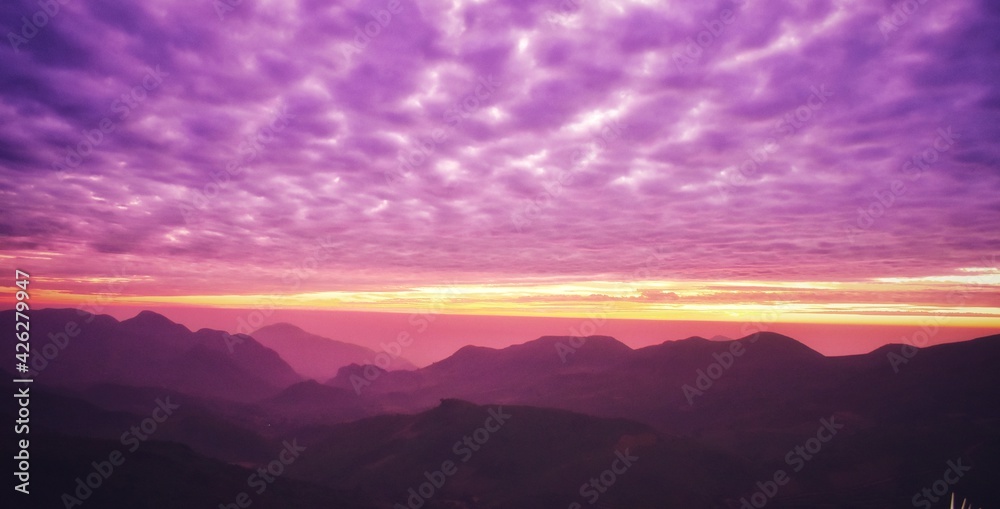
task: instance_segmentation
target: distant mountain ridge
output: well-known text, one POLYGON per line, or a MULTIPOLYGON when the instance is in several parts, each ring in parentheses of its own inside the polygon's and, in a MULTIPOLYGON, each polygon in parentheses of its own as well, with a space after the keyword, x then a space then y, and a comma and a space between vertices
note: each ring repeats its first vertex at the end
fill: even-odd
MULTIPOLYGON (((635 350, 612 337, 604 336, 575 337, 561 336, 543 336, 530 341, 501 348, 465 346, 446 358, 410 373, 387 373, 381 384, 391 387, 374 390, 393 391, 392 381, 400 381, 410 386, 417 380, 422 388, 434 383, 460 390, 455 384, 467 389, 483 385, 494 385, 504 380, 503 385, 535 383, 538 379, 556 375, 568 375, 605 372, 618 366, 639 365, 650 362, 668 362, 693 354, 703 353, 735 341, 748 344, 760 342, 759 350, 767 350, 782 357, 817 359, 824 356, 793 339, 776 333, 762 332, 739 340, 713 341, 698 337, 669 341, 635 350)), ((359 374, 366 366, 356 365, 342 370, 328 384, 347 388, 350 384, 350 376, 359 374)))
MULTIPOLYGON (((895 376, 885 353, 900 346, 888 346, 868 354, 849 357, 826 357, 790 337, 772 332, 762 332, 735 340, 716 341, 695 337, 634 349, 607 337, 576 338, 577 347, 570 355, 560 356, 560 344, 569 345, 570 338, 545 337, 500 349, 467 346, 450 357, 416 371, 383 373, 360 389, 360 396, 406 412, 432 408, 441 398, 458 398, 481 404, 495 403, 524 404, 564 409, 596 415, 628 417, 684 434, 704 428, 714 416, 721 420, 731 406, 748 407, 746 416, 766 423, 769 404, 753 402, 782 397, 782 411, 806 417, 813 393, 836 393, 840 387, 857 385, 861 379, 885 388, 917 383, 916 373, 937 380, 954 390, 967 391, 973 377, 979 384, 991 377, 1000 381, 987 366, 989 358, 1000 361, 1000 335, 928 348, 938 355, 915 356, 901 377, 895 376), (940 361, 954 355, 954 362, 967 362, 971 353, 974 364, 984 363, 975 376, 954 377, 955 368, 940 361)), ((344 367, 328 384, 351 391, 366 374, 365 366, 344 367)), ((868 399, 865 395, 851 396, 856 404, 868 399)))
MULTIPOLYGON (((352 364, 374 364, 379 353, 366 347, 309 333, 293 324, 285 323, 278 323, 263 327, 252 332, 251 336, 265 346, 275 351, 301 375, 320 381, 325 381, 335 376, 340 368, 352 364)), ((411 370, 417 367, 402 357, 393 358, 388 366, 389 370, 411 370)))
MULTIPOLYGON (((241 400, 254 400, 265 394, 276 392, 303 379, 276 353, 246 335, 230 336, 223 331, 204 329, 194 332, 154 312, 146 311, 121 322, 107 315, 93 315, 74 309, 39 309, 31 311, 31 318, 34 353, 29 364, 35 376, 44 383, 81 389, 89 386, 106 383, 167 388, 194 395, 241 400), (47 347, 52 359, 42 354, 48 343, 55 347, 47 347)), ((14 331, 14 311, 0 312, 0 327, 14 331)), ((5 335, 9 343, 15 341, 13 335, 5 335)))

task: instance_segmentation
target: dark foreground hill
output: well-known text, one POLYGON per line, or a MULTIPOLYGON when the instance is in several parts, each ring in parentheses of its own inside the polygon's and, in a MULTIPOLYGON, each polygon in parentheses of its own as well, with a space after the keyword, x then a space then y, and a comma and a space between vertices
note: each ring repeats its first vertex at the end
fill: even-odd
POLYGON ((723 451, 713 450, 693 440, 666 436, 643 424, 621 419, 602 419, 565 411, 522 406, 476 405, 457 400, 444 400, 435 408, 416 415, 388 415, 337 426, 312 438, 313 452, 294 465, 290 474, 340 490, 356 490, 377 495, 373 501, 386 508, 393 503, 407 504, 408 499, 427 499, 427 507, 508 507, 531 508, 561 507, 598 502, 600 507, 712 507, 719 495, 733 490, 737 480, 751 481, 747 463, 723 451))
POLYGON ((316 508, 372 509, 371 505, 358 500, 359 495, 340 491, 282 476, 272 478, 272 482, 247 482, 256 473, 247 468, 228 464, 196 454, 183 445, 149 440, 132 453, 118 441, 89 439, 42 432, 33 435, 31 482, 29 495, 14 494, 7 497, 16 504, 7 506, 28 509, 47 509, 73 507, 112 509, 140 508, 149 509, 175 509, 181 507, 233 507, 242 492, 250 502, 250 506, 263 509, 316 508))

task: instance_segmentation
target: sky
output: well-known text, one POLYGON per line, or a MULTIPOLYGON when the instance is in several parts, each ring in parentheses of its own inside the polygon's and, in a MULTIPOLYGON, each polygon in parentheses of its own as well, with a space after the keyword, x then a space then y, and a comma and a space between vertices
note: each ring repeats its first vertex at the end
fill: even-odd
POLYGON ((429 308, 444 314, 553 317, 607 316, 621 319, 747 323, 764 317, 788 324, 915 326, 931 320, 942 326, 1000 330, 1000 91, 1000 3, 968 0, 909 2, 816 1, 790 2, 372 1, 75 2, 47 4, 18 0, 0 5, 0 150, 0 260, 31 275, 35 305, 273 308, 410 313, 429 308))

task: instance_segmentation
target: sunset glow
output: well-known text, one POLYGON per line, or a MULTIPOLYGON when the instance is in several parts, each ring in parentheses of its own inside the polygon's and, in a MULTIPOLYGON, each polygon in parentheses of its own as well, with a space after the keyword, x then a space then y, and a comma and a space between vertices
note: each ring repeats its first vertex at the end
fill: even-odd
MULTIPOLYGON (((917 281, 818 282, 710 281, 634 281, 629 283, 604 281, 475 285, 461 282, 450 286, 425 286, 384 290, 306 292, 282 294, 179 295, 82 294, 47 290, 38 291, 38 297, 50 304, 68 306, 99 302, 103 305, 190 306, 241 308, 265 307, 272 308, 317 309, 411 313, 428 312, 452 314, 571 317, 599 316, 649 320, 751 321, 767 315, 772 322, 805 323, 881 324, 903 325, 920 323, 930 317, 936 317, 951 326, 1000 327, 1000 308, 995 305, 999 287, 992 272, 974 276, 922 278, 917 281)), ((91 280, 62 282, 113 287, 129 283, 127 278, 96 278, 91 280)), ((41 282, 50 284, 58 282, 40 277, 41 282)))

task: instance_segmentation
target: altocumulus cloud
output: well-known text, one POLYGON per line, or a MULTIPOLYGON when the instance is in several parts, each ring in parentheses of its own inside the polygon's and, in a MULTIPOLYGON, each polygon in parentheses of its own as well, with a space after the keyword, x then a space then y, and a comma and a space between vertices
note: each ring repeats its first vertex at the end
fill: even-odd
MULTIPOLYGON (((1000 9, 986 1, 926 2, 887 42, 877 25, 892 6, 860 1, 746 2, 694 64, 679 72, 671 58, 732 3, 582 2, 569 14, 555 2, 399 2, 389 22, 357 52, 355 37, 387 6, 384 0, 334 2, 245 0, 220 20, 211 3, 94 1, 66 3, 26 44, 0 46, 0 159, 3 250, 13 255, 42 251, 61 254, 38 262, 41 270, 68 276, 100 273, 123 258, 139 258, 160 292, 236 292, 308 256, 309 239, 335 235, 342 245, 310 283, 318 288, 377 280, 387 275, 460 273, 521 276, 627 274, 637 249, 670 245, 674 269, 686 277, 707 277, 738 262, 747 279, 917 277, 966 265, 997 245, 1000 108, 1000 9), (901 176, 901 164, 933 142, 937 129, 951 127, 956 142, 858 242, 846 242, 842 232, 875 192, 901 176), (238 155, 239 147, 283 107, 295 118, 189 226, 179 207, 238 155), (58 174, 52 165, 110 112, 113 102, 158 65, 168 76, 78 167, 58 174), (503 84, 428 154, 428 160, 390 186, 382 176, 398 167, 397 156, 425 144, 453 108, 486 76, 503 84), (810 98, 814 86, 833 94, 731 193, 717 193, 722 180, 810 98), (522 232, 515 230, 508 217, 571 169, 574 177, 522 232), (595 138, 609 121, 626 126, 621 138, 594 151, 595 138)), ((40 6, 33 0, 12 0, 0 6, 4 32, 18 33, 40 6)))

